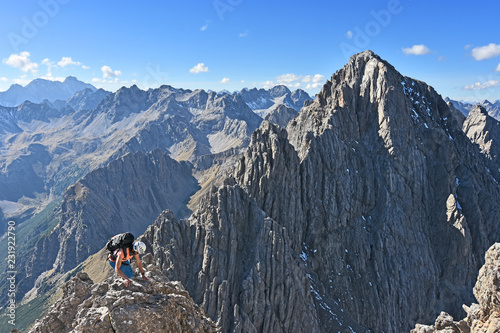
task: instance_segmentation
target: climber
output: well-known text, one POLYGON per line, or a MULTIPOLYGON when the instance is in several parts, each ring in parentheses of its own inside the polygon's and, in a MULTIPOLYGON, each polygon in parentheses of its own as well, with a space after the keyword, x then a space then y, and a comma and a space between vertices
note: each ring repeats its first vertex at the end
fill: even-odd
POLYGON ((120 248, 111 253, 108 259, 110 265, 114 269, 118 276, 122 277, 125 281, 124 283, 125 287, 129 287, 132 284, 130 279, 135 277, 134 273, 130 265, 130 261, 129 261, 132 257, 135 258, 137 265, 142 276, 143 280, 150 281, 145 275, 141 260, 139 255, 144 253, 146 249, 146 245, 142 242, 138 241, 132 244, 132 246, 128 246, 124 248, 120 248))

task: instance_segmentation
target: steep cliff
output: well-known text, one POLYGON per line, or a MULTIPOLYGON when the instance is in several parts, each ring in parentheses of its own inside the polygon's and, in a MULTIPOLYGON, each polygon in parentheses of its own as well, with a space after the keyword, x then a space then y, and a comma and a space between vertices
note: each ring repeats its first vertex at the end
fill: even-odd
POLYGON ((417 324, 415 328, 410 332, 415 333, 491 333, 500 332, 500 243, 495 243, 487 252, 485 256, 485 263, 481 269, 476 283, 474 287, 474 296, 480 304, 474 303, 470 306, 463 305, 464 310, 467 312, 467 317, 457 322, 454 321, 452 316, 443 311, 436 320, 434 325, 423 325, 417 324))
POLYGON ((311 331, 399 332, 408 331, 418 322, 430 322, 443 310, 455 315, 462 314, 460 304, 472 302, 472 287, 486 250, 500 235, 497 222, 500 217, 497 203, 500 197, 497 181, 488 171, 484 157, 463 133, 448 106, 433 88, 422 82, 403 76, 372 52, 368 51, 352 57, 346 66, 333 75, 313 101, 307 104, 285 130, 265 121, 253 134, 249 147, 237 166, 233 181, 229 179, 224 187, 212 192, 200 205, 198 211, 188 220, 177 221, 170 214, 164 215, 144 235, 169 278, 181 280, 195 300, 224 331, 239 332, 241 327, 262 332, 311 331))
POLYGON ((222 332, 320 332, 304 264, 290 246, 290 241, 285 228, 266 216, 238 185, 225 185, 214 191, 204 199, 209 201, 201 204, 202 208, 188 220, 177 221, 170 211, 165 211, 145 233, 143 239, 148 245, 163 272, 172 280, 180 280, 195 302, 201 306, 207 315, 215 321, 222 332))
POLYGON ((463 130, 470 139, 470 140, 478 145, 482 153, 495 164, 497 169, 500 169, 500 164, 499 160, 500 156, 500 122, 488 115, 487 111, 482 106, 478 105, 471 110, 463 124, 463 130))

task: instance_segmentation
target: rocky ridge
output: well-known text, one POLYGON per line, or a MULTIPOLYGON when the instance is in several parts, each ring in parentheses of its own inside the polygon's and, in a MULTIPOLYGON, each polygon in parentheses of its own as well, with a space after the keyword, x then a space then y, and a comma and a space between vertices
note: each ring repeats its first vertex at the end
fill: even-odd
POLYGON ((307 104, 285 130, 266 121, 252 134, 249 147, 237 166, 233 180, 228 179, 224 187, 212 191, 189 220, 177 220, 169 214, 163 216, 144 235, 162 269, 169 278, 182 281, 193 298, 224 331, 238 332, 248 330, 281 332, 294 331, 408 332, 417 322, 428 322, 443 310, 458 316, 462 310, 457 304, 472 302, 472 287, 486 250, 500 234, 496 222, 500 216, 497 205, 500 195, 496 179, 487 172, 486 160, 477 147, 466 137, 449 107, 433 88, 422 82, 403 76, 372 52, 368 51, 353 56, 345 67, 333 75, 313 101, 307 104))
POLYGON ((479 304, 474 303, 470 306, 462 305, 468 316, 458 322, 454 321, 452 316, 445 312, 441 312, 434 325, 424 325, 418 324, 410 333, 492 333, 500 331, 500 301, 499 297, 500 293, 500 243, 496 243, 486 252, 485 259, 485 263, 479 272, 478 278, 474 288, 474 295, 479 304))
POLYGON ((145 333, 154 332, 195 332, 200 333, 217 332, 215 325, 192 300, 179 282, 166 279, 152 262, 151 255, 145 257, 143 261, 146 268, 146 275, 151 281, 134 280, 131 287, 125 288, 120 278, 111 277, 98 284, 94 284, 85 272, 80 272, 62 286, 63 293, 62 298, 53 305, 43 319, 36 322, 29 332, 47 333, 84 332, 102 333, 115 332, 145 333))
POLYGON ((274 108, 265 116, 265 120, 278 125, 282 127, 286 127, 289 122, 298 115, 297 111, 284 105, 285 104, 280 104, 274 108))

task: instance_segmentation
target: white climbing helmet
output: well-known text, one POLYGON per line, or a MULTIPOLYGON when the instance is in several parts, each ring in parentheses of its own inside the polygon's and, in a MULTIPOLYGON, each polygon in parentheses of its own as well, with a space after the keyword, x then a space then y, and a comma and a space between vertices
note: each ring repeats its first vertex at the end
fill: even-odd
POLYGON ((141 254, 145 253, 146 249, 146 247, 145 243, 138 241, 133 244, 133 250, 138 253, 141 254))

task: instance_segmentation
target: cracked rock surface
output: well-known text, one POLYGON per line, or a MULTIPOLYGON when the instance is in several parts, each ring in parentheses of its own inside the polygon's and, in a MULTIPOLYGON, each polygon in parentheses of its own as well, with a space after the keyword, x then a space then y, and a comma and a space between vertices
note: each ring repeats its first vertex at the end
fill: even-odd
MULTIPOLYGON (((132 286, 128 288, 124 287, 122 280, 112 277, 99 284, 94 284, 85 272, 79 272, 73 278, 63 285, 63 297, 53 305, 45 317, 41 320, 36 322, 29 332, 51 333, 56 332, 84 332, 101 333, 124 332, 130 333, 139 332, 216 332, 215 325, 192 300, 180 282, 171 282, 160 272, 156 266, 148 264, 146 276, 151 280, 148 282, 139 279, 134 280, 132 286)), ((144 263, 150 263, 152 259, 150 255, 144 257, 144 263)))

